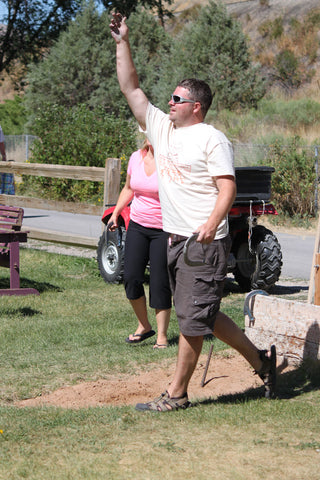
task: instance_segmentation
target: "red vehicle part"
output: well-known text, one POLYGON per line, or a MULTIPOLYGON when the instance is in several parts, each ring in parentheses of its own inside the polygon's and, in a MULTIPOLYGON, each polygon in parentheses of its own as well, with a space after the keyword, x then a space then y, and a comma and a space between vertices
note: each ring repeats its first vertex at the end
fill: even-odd
MULTIPOLYGON (((124 226, 125 226, 126 231, 127 230, 130 219, 130 206, 126 206, 122 211, 118 219, 118 223, 124 226)), ((102 221, 106 226, 114 210, 115 206, 114 205, 105 210, 102 217, 102 221)))
MULTIPOLYGON (((242 290, 247 291, 254 289, 270 290, 280 278, 282 263, 282 256, 280 244, 272 231, 263 226, 257 225, 258 219, 264 215, 279 215, 272 204, 259 203, 248 205, 234 205, 231 209, 229 215, 229 228, 232 241, 231 252, 228 261, 228 272, 233 274, 236 281, 242 290)), ((106 230, 99 239, 97 258, 100 272, 106 283, 118 283, 122 281, 123 275, 123 261, 126 231, 130 220, 130 206, 124 208, 118 218, 118 228, 114 233, 106 230)), ((107 225, 115 206, 107 208, 103 215, 102 222, 107 225)))
MULTIPOLYGON (((251 207, 251 214, 254 216, 259 216, 267 214, 275 215, 279 215, 275 208, 272 204, 265 204, 261 203, 259 204, 253 204, 251 207)), ((248 213, 248 205, 235 205, 237 206, 232 206, 229 213, 229 220, 230 218, 231 217, 238 217, 245 214, 246 216, 248 213)), ((249 214, 250 212, 250 205, 249 207, 249 214)))

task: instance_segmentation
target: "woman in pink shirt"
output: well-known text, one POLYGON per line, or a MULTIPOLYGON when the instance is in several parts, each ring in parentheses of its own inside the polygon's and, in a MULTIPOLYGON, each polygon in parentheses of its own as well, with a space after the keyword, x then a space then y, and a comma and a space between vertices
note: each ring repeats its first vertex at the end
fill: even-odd
POLYGON ((168 343, 167 332, 171 310, 171 294, 167 269, 167 243, 169 234, 162 230, 162 218, 158 190, 158 183, 155 162, 151 145, 146 139, 142 148, 131 155, 128 165, 126 183, 120 194, 112 216, 109 221, 110 229, 114 230, 118 227, 117 220, 123 208, 132 201, 130 208, 130 220, 126 236, 124 263, 124 283, 127 296, 138 319, 138 326, 134 334, 130 334, 126 339, 126 343, 138 343, 154 335, 148 316, 145 293, 143 286, 146 266, 150 261, 149 306, 155 309, 157 325, 157 340, 153 348, 166 348, 168 343))

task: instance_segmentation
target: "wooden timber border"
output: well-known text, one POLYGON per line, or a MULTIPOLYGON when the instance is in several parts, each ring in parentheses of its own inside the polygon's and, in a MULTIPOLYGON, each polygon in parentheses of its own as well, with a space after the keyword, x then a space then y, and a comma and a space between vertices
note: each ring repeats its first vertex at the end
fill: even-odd
MULTIPOLYGON (((102 206, 97 206, 88 204, 59 201, 13 195, 8 195, 0 194, 0 204, 11 206, 18 206, 24 208, 31 208, 60 211, 77 214, 84 214, 102 216, 106 204, 115 204, 119 196, 121 160, 116 158, 107 158, 105 164, 105 168, 101 167, 91 167, 27 163, 9 162, 0 162, 0 173, 10 173, 18 175, 25 175, 40 176, 54 178, 63 178, 79 180, 86 180, 104 183, 104 197, 102 206)), ((96 248, 98 239, 49 230, 45 230, 28 227, 21 228, 29 231, 28 238, 89 248, 96 248)))

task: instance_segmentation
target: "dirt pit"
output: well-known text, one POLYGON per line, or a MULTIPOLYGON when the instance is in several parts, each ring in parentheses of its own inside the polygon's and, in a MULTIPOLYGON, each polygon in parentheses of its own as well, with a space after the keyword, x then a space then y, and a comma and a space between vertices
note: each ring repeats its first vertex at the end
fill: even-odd
MULTIPOLYGON (((161 392, 165 391, 173 376, 175 365, 175 360, 169 363, 167 359, 163 368, 157 367, 148 371, 138 372, 134 375, 110 376, 110 378, 71 386, 66 386, 48 394, 17 402, 16 405, 21 407, 44 406, 53 406, 76 409, 80 408, 112 405, 116 406, 125 405, 134 405, 139 402, 146 402, 158 396, 161 392)), ((208 370, 206 375, 204 387, 201 386, 208 355, 201 355, 196 369, 189 386, 189 400, 203 400, 229 394, 241 393, 251 388, 257 388, 262 386, 262 382, 242 356, 230 350, 230 353, 212 355, 208 370)))

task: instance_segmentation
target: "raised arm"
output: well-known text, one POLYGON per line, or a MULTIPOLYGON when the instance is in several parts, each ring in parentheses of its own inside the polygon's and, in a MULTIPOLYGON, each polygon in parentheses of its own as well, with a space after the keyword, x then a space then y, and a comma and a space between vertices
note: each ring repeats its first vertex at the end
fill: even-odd
POLYGON ((134 115, 140 126, 144 129, 146 128, 145 122, 148 100, 144 92, 140 89, 138 77, 135 66, 133 62, 129 41, 129 32, 128 27, 126 24, 126 17, 124 17, 119 13, 113 13, 113 17, 110 26, 111 34, 116 43, 116 62, 118 79, 121 91, 125 96, 130 107, 134 115))

